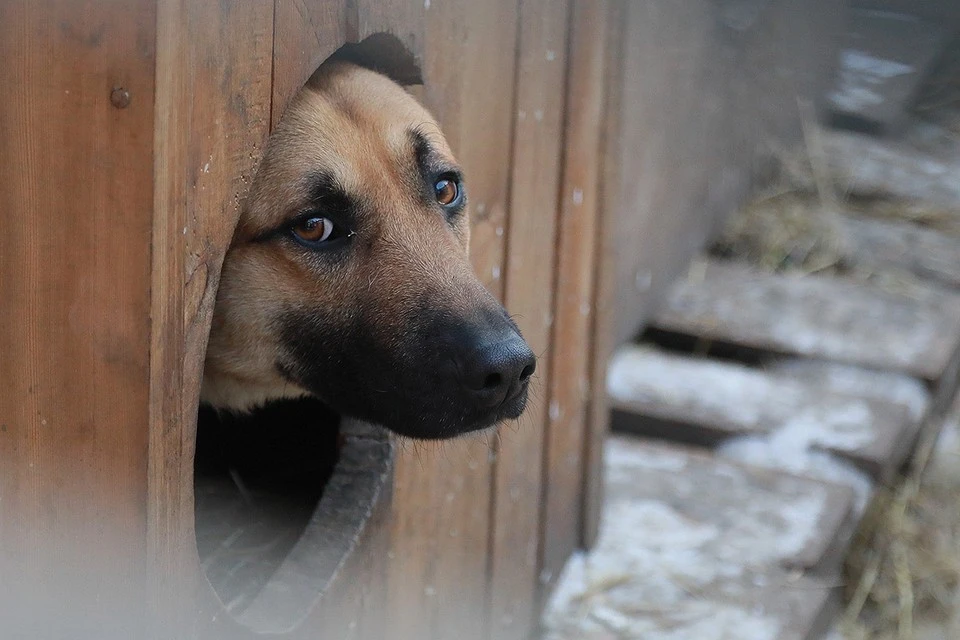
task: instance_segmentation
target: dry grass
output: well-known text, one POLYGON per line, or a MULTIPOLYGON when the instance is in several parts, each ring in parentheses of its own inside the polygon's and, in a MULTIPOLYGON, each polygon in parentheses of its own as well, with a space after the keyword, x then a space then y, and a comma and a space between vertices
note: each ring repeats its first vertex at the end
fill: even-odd
POLYGON ((834 272, 846 270, 847 266, 843 238, 832 216, 810 195, 786 189, 757 198, 731 220, 715 247, 716 252, 744 259, 768 271, 834 272))
POLYGON ((949 443, 942 443, 935 451, 932 439, 921 446, 908 474, 895 490, 882 492, 862 524, 847 564, 850 580, 848 590, 849 604, 841 628, 846 638, 853 640, 896 640, 932 638, 960 639, 960 475, 960 450, 955 446, 958 416, 954 414, 948 421, 949 443), (937 458, 929 465, 932 456, 937 458))

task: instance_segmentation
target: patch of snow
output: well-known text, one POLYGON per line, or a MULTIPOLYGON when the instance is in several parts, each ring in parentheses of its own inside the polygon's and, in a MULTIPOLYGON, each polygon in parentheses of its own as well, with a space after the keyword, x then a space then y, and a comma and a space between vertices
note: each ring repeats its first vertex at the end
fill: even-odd
POLYGON ((598 541, 589 554, 574 553, 560 576, 544 618, 547 640, 602 640, 624 638, 668 640, 773 640, 781 636, 787 611, 768 611, 756 606, 740 606, 737 601, 776 580, 784 579, 778 568, 786 560, 798 556, 817 535, 827 498, 827 488, 787 476, 773 486, 757 481, 738 465, 693 457, 679 450, 641 445, 628 439, 612 438, 606 445, 607 496, 598 541))
MULTIPOLYGON (((760 421, 762 409, 757 397, 774 397, 774 388, 770 385, 768 376, 746 367, 713 361, 673 356, 642 347, 620 349, 612 358, 608 368, 607 389, 612 398, 625 402, 650 402, 694 408, 697 413, 708 414, 721 413, 744 429, 756 429, 760 421)), ((782 403, 796 402, 795 391, 778 389, 782 403)))
POLYGON ((640 448, 630 448, 619 446, 613 441, 608 441, 604 452, 606 464, 608 471, 619 470, 625 470, 632 473, 637 468, 675 472, 683 471, 687 464, 687 457, 678 452, 660 451, 655 453, 649 450, 640 448))
POLYGON ((899 62, 880 58, 863 51, 849 49, 841 52, 841 64, 843 68, 881 79, 887 79, 916 71, 913 66, 899 62))
POLYGON ((789 359, 774 363, 768 369, 774 373, 792 376, 798 376, 806 380, 818 381, 830 391, 889 402, 905 407, 912 420, 919 421, 925 413, 930 401, 930 393, 921 381, 908 375, 892 372, 884 372, 838 363, 797 359, 789 359))
POLYGON ((862 514, 873 492, 873 483, 868 475, 850 463, 826 452, 814 449, 809 446, 797 446, 796 441, 789 438, 776 438, 777 433, 767 436, 747 436, 730 439, 718 447, 716 454, 726 459, 753 466, 783 471, 849 487, 854 493, 854 509, 857 514, 862 514))
POLYGON ((780 448, 806 449, 812 446, 852 451, 867 447, 875 438, 873 411, 867 402, 852 395, 820 394, 809 384, 801 384, 788 377, 725 362, 671 354, 644 347, 628 347, 618 351, 612 359, 608 370, 607 387, 610 397, 622 402, 652 405, 653 409, 730 425, 744 432, 773 431, 780 448))

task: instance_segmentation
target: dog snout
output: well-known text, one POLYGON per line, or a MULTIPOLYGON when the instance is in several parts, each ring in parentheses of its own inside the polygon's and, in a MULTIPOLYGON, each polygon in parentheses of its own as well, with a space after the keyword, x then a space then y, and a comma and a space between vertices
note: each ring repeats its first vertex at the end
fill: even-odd
POLYGON ((525 391, 530 379, 536 368, 536 357, 524 340, 515 330, 511 330, 494 334, 479 335, 463 360, 460 368, 461 382, 467 394, 473 398, 480 406, 495 407, 515 398, 525 391))

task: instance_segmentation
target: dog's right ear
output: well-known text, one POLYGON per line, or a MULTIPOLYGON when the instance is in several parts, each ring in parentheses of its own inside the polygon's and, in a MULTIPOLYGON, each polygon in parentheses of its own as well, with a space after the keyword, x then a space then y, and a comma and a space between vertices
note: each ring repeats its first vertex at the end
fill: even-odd
POLYGON ((423 85, 421 69, 416 58, 396 36, 388 33, 376 33, 357 43, 347 43, 329 57, 327 61, 345 61, 381 73, 402 86, 423 85))

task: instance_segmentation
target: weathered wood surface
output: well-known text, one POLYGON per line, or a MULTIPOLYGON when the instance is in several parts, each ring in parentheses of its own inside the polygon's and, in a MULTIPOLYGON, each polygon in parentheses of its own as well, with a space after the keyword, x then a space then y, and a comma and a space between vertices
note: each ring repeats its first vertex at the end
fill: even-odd
POLYGON ((737 7, 698 0, 676 4, 625 2, 621 19, 625 37, 618 68, 623 94, 616 169, 609 187, 611 216, 606 229, 610 248, 618 257, 615 267, 616 315, 612 330, 617 343, 630 338, 655 309, 655 304, 674 278, 740 204, 754 181, 769 173, 770 149, 801 140, 799 102, 815 102, 828 83, 846 14, 845 5, 828 0, 813 3, 794 0, 740 3, 737 7))
POLYGON ((960 343, 960 297, 946 290, 935 296, 910 296, 838 279, 763 274, 735 264, 706 261, 692 267, 688 276, 677 280, 652 323, 659 329, 757 349, 824 359, 907 373, 934 382, 946 373, 960 343))
MULTIPOLYGON (((611 92, 606 113, 602 213, 592 361, 598 364, 592 385, 586 459, 588 470, 602 467, 602 440, 609 414, 604 404, 603 364, 615 346, 632 337, 649 318, 671 281, 741 202, 755 181, 768 179, 771 151, 800 138, 797 98, 812 100, 826 88, 844 23, 845 5, 826 0, 814 3, 792 0, 718 5, 714 2, 649 3, 614 0, 608 7, 615 16, 609 35, 611 92)), ((584 542, 595 539, 602 501, 602 486, 597 473, 588 475, 585 497, 584 542)))
MULTIPOLYGON (((554 344, 552 338, 557 237, 558 192, 562 169, 569 19, 568 0, 524 0, 519 3, 519 23, 515 81, 509 214, 505 232, 507 241, 504 302, 538 360, 527 409, 516 426, 505 425, 496 441, 491 531, 489 637, 493 640, 525 640, 538 623, 541 528, 555 526, 543 524, 544 448, 554 344)), ((587 275, 591 272, 590 263, 584 266, 587 275)))
POLYGON ((827 393, 837 393, 890 403, 903 407, 911 421, 920 421, 929 411, 932 399, 930 390, 921 380, 901 373, 868 369, 839 363, 798 358, 778 358, 765 363, 764 370, 773 375, 788 377, 808 386, 818 388, 827 393))
POLYGON ((710 637, 738 640, 806 640, 819 637, 837 603, 841 557, 852 536, 851 495, 847 489, 777 472, 753 469, 675 448, 617 436, 607 445, 607 523, 587 563, 580 555, 569 565, 546 617, 547 640, 596 640, 613 637, 643 638, 665 636, 679 640, 699 640, 710 637))
POLYGON ((839 215, 836 219, 843 236, 847 258, 856 265, 870 268, 887 269, 891 268, 908 272, 925 279, 941 283, 952 288, 960 288, 960 238, 909 222, 888 221, 839 215))
POLYGON ((15 1, 0 3, 0 180, 0 418, 0 618, 6 637, 128 638, 144 623, 146 589, 147 468, 151 326, 150 271, 154 104, 156 7, 151 3, 84 3, 15 1))
MULTIPOLYGON (((921 204, 924 210, 956 217, 960 204, 960 186, 957 151, 953 148, 945 149, 935 144, 932 148, 922 148, 912 141, 879 139, 872 136, 842 131, 825 131, 821 133, 824 161, 838 193, 871 198, 877 198, 921 204)), ((793 176, 801 186, 814 187, 809 174, 793 176)))
POLYGON ((159 637, 193 634, 199 619, 210 620, 221 612, 220 604, 199 569, 194 530, 193 462, 198 398, 207 341, 222 260, 232 235, 252 173, 269 131, 273 45, 273 7, 268 3, 242 2, 229 5, 161 0, 157 1, 157 90, 155 123, 138 134, 155 140, 156 148, 153 160, 152 243, 142 249, 152 255, 152 275, 144 284, 151 292, 152 343, 151 348, 148 490, 143 499, 148 506, 148 565, 151 617, 148 629, 159 637))
POLYGON ((868 396, 829 390, 823 385, 732 363, 669 353, 642 347, 625 347, 617 352, 610 364, 608 385, 613 413, 613 428, 646 435, 710 446, 729 438, 747 435, 770 435, 800 453, 812 448, 831 451, 851 460, 881 482, 889 481, 903 462, 915 438, 921 420, 911 417, 908 407, 868 396))
MULTIPOLYGON (((486 639, 488 621, 493 467, 489 441, 480 437, 445 443, 408 444, 399 448, 394 481, 394 506, 390 518, 392 537, 389 563, 389 630, 395 639, 445 638, 486 639)), ((467 169, 472 220, 471 259, 482 281, 502 299, 511 160, 511 136, 514 107, 514 83, 518 9, 516 0, 479 3, 460 0, 451 3, 393 2, 402 17, 416 4, 422 13, 415 24, 400 23, 384 2, 366 2, 371 21, 380 15, 407 46, 423 50, 423 101, 438 119, 460 163, 467 169), (403 37, 422 28, 426 31, 420 44, 403 37)))
POLYGON ((907 13, 893 13, 855 7, 850 12, 847 30, 841 45, 836 83, 828 95, 828 104, 834 112, 880 130, 895 130, 903 125, 921 83, 926 77, 929 65, 940 52, 948 34, 942 23, 926 21, 907 13))
MULTIPOLYGON (((437 445, 399 443, 392 495, 380 500, 329 588, 287 637, 494 638, 523 636, 535 620, 539 576, 556 572, 576 540, 579 521, 591 541, 599 517, 602 440, 606 430, 603 375, 595 375, 614 339, 587 306, 607 312, 617 306, 612 226, 597 221, 620 194, 615 188, 628 147, 620 145, 621 97, 651 96, 652 107, 693 104, 701 61, 714 69, 707 45, 690 46, 683 92, 641 92, 648 76, 622 64, 618 43, 630 27, 632 61, 642 59, 668 87, 673 65, 643 41, 652 33, 666 44, 716 33, 710 8, 700 3, 695 26, 686 23, 687 8, 670 14, 621 2, 498 0, 494 3, 343 0, 207 3, 170 0, 82 9, 64 2, 15 2, 0 4, 1 78, 13 97, 0 100, 0 194, 8 205, 0 247, 0 371, 11 384, 0 392, 0 453, 3 464, 0 545, 15 552, 17 571, 39 566, 42 581, 63 584, 59 608, 81 638, 87 623, 99 638, 128 623, 159 638, 243 637, 247 630, 228 616, 199 567, 194 527, 193 460, 198 389, 220 264, 268 131, 317 64, 343 44, 383 32, 394 35, 422 68, 424 87, 414 90, 436 114, 467 172, 474 220, 472 261, 485 284, 507 302, 544 359, 540 386, 527 421, 495 443, 475 439, 437 445), (66 552, 86 552, 74 566, 63 561, 66 552), (37 541, 50 543, 60 555, 41 553, 37 541), (73 499, 79 486, 91 500, 73 499)), ((738 66, 729 47, 717 63, 728 75, 706 73, 714 99, 738 66)), ((727 178, 709 188, 708 199, 726 202, 740 181, 727 178)), ((724 128, 726 120, 709 109, 703 131, 724 128)), ((651 129, 637 125, 623 142, 634 146, 651 129)), ((678 153, 659 175, 671 175, 687 156, 678 153)), ((719 142, 710 148, 716 158, 731 150, 719 142)), ((679 109, 676 122, 688 120, 690 109, 679 109)), ((655 244, 674 237, 669 233, 650 237, 655 244)), ((283 605, 305 601, 300 591, 283 605)))
MULTIPOLYGON (((572 0, 570 43, 563 147, 563 173, 560 191, 553 335, 554 351, 548 384, 544 387, 549 398, 545 445, 546 463, 542 509, 540 577, 545 592, 553 586, 571 552, 580 545, 587 492, 601 483, 601 456, 588 457, 590 413, 595 375, 591 361, 598 338, 592 337, 596 311, 598 256, 597 245, 601 229, 603 179, 604 127, 615 126, 604 118, 611 98, 608 82, 614 48, 610 44, 611 12, 610 3, 572 0)), ((606 430, 606 420, 597 422, 598 440, 606 430)))
POLYGON ((271 102, 271 125, 276 125, 290 101, 323 61, 349 39, 356 39, 355 26, 356 2, 349 8, 346 0, 327 0, 306 2, 302 0, 274 0, 273 37, 274 46, 273 57, 274 61, 271 102))
POLYGON ((610 231, 616 215, 613 206, 618 195, 616 186, 619 179, 624 110, 623 103, 625 86, 622 80, 627 3, 619 1, 607 3, 605 72, 604 79, 608 86, 604 121, 601 128, 602 142, 597 203, 595 273, 593 284, 591 340, 589 359, 590 372, 584 457, 584 483, 582 509, 581 546, 589 548, 595 543, 599 529, 603 503, 603 458, 604 444, 609 431, 609 412, 606 401, 606 363, 618 341, 613 331, 618 311, 618 302, 616 269, 618 258, 614 243, 616 236, 610 231))

